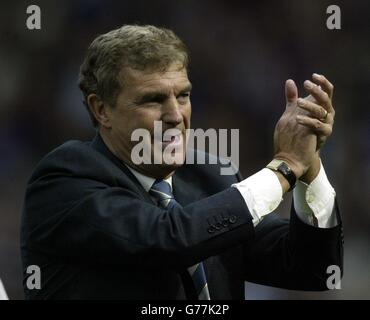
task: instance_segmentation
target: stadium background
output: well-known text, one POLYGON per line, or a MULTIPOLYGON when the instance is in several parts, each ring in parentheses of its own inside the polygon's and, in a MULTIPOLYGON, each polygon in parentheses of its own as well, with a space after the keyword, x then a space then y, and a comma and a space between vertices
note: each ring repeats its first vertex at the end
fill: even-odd
MULTIPOLYGON (((260 1, 253 3, 245 1, 78 1, 2 1, 0 5, 0 236, 0 276, 11 299, 23 299, 19 238, 21 212, 26 182, 37 162, 50 150, 69 139, 90 139, 94 133, 76 84, 78 69, 87 46, 96 35, 128 23, 151 24, 172 28, 187 44, 191 53, 190 78, 193 84, 192 103, 193 109, 192 128, 240 128, 240 167, 244 176, 248 176, 267 164, 272 155, 272 137, 274 125, 284 109, 284 81, 289 77, 297 81, 302 96, 302 82, 314 72, 323 73, 335 84, 334 104, 337 112, 334 134, 321 153, 327 173, 337 192, 344 222, 345 248, 345 262, 342 289, 319 293, 295 292, 248 284, 247 299, 370 299, 370 183, 370 55, 369 29, 370 2, 360 1, 260 1), (42 30, 31 31, 26 28, 26 9, 29 4, 40 5, 42 17, 42 30), (326 7, 331 4, 339 5, 342 13, 342 29, 331 31, 326 28, 326 7)), ((288 195, 278 211, 283 216, 291 203, 288 195)))

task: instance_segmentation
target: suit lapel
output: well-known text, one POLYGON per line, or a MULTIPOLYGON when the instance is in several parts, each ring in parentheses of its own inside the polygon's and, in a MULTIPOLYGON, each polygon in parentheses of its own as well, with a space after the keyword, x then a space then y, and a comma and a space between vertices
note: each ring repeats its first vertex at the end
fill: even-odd
POLYGON ((103 141, 98 132, 90 144, 92 148, 98 151, 108 158, 114 164, 132 181, 135 186, 136 191, 139 193, 149 202, 156 205, 156 204, 145 190, 141 184, 137 179, 122 161, 115 156, 108 148, 103 141))

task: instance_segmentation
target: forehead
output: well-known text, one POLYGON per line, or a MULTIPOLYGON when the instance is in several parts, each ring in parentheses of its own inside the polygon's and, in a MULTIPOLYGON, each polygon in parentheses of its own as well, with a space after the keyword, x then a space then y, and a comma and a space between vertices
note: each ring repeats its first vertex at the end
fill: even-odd
POLYGON ((132 93, 141 93, 154 90, 163 91, 181 90, 182 89, 190 84, 188 77, 186 68, 181 67, 177 64, 173 64, 164 71, 149 70, 138 70, 130 68, 125 68, 124 73, 124 88, 132 93))

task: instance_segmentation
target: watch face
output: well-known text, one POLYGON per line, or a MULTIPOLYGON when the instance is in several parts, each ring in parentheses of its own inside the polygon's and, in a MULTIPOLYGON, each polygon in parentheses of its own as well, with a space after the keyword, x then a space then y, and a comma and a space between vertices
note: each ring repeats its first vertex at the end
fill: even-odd
POLYGON ((284 162, 279 165, 279 169, 283 171, 285 174, 289 174, 290 173, 290 169, 284 162))
POLYGON ((290 185, 290 190, 291 190, 295 187, 296 181, 296 177, 292 170, 291 170, 287 164, 283 162, 284 163, 281 163, 278 170, 281 172, 288 181, 290 185))

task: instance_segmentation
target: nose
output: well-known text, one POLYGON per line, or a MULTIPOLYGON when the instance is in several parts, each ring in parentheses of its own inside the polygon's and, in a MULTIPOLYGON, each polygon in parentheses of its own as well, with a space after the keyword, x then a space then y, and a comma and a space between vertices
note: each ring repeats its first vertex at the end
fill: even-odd
POLYGON ((181 114, 180 106, 175 96, 171 97, 171 98, 167 99, 166 103, 163 104, 162 109, 162 121, 169 125, 174 127, 181 123, 182 123, 183 119, 182 112, 181 114))

